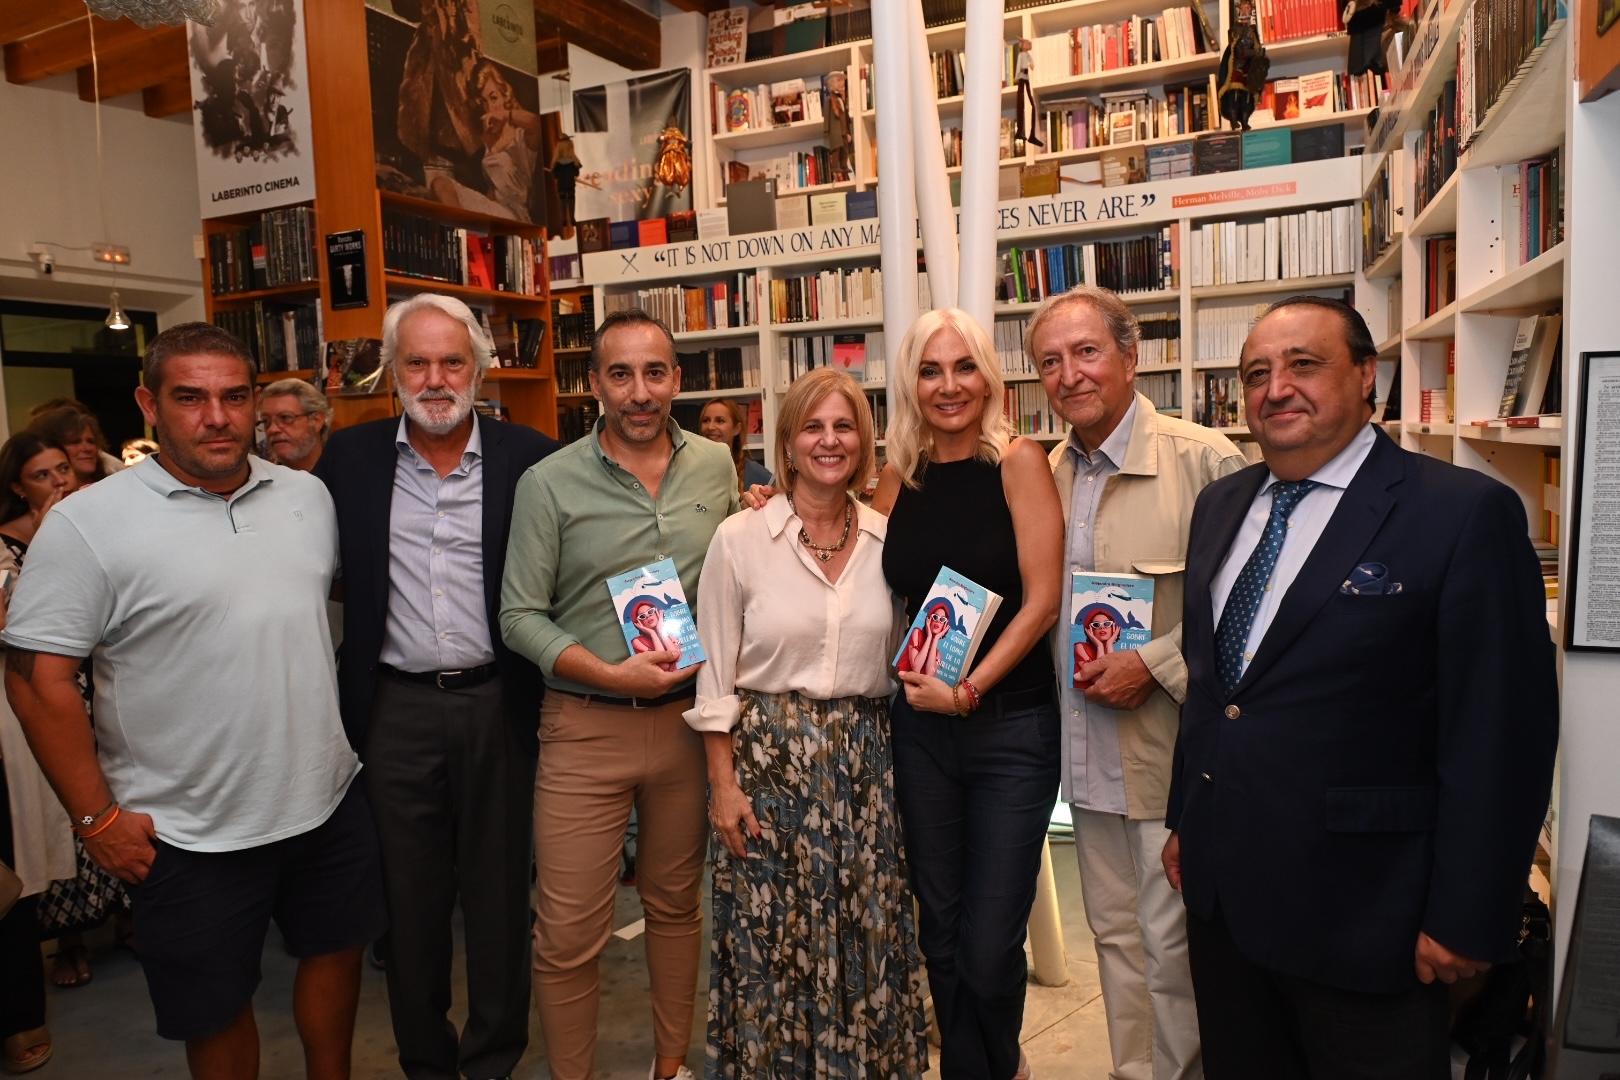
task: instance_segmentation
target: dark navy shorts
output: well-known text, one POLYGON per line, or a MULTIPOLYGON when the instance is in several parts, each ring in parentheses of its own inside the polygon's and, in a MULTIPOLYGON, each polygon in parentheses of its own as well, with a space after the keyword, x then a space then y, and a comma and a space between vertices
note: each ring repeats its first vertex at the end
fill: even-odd
POLYGON ((261 979, 261 959, 271 919, 275 921, 292 956, 304 958, 360 947, 379 937, 387 926, 377 838, 362 783, 353 782, 327 821, 309 832, 257 847, 227 852, 194 852, 155 841, 156 856, 146 881, 130 888, 135 943, 153 1002, 159 1036, 175 1040, 197 1040, 225 1031, 250 1002, 261 979))

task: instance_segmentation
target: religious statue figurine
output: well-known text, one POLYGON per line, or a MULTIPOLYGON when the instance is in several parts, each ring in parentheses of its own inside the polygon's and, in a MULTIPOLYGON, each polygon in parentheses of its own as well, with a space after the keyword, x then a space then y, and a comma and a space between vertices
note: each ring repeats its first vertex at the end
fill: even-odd
POLYGON ((1260 41, 1255 21, 1253 0, 1236 0, 1227 47, 1221 57, 1217 74, 1219 114, 1233 124, 1236 129, 1249 130, 1249 119, 1263 90, 1269 70, 1269 57, 1260 41))
POLYGON ((690 141, 678 126, 671 122, 658 135, 658 152, 655 167, 655 178, 657 182, 672 189, 678 195, 691 181, 692 167, 689 149, 690 141))
POLYGON ((1039 138, 1036 128, 1035 100, 1032 89, 1033 62, 1032 43, 1028 38, 1019 38, 1015 69, 1016 92, 1016 117, 1015 146, 1025 142, 1044 149, 1045 143, 1039 138))
POLYGON ((838 70, 828 74, 825 79, 826 97, 824 104, 824 129, 829 158, 832 181, 847 181, 853 178, 852 158, 853 132, 847 101, 847 82, 845 72, 838 70))

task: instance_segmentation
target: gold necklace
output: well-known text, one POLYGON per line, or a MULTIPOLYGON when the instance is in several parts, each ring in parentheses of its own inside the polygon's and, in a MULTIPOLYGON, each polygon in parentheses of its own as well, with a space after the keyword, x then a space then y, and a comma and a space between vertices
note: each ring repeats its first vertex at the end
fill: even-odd
MULTIPOLYGON (((835 544, 829 546, 819 545, 811 540, 801 520, 798 538, 802 545, 814 553, 817 558, 824 563, 830 562, 834 555, 844 549, 849 538, 853 514, 853 504, 846 500, 845 515, 841 535, 835 544)), ((793 496, 789 492, 788 497, 790 508, 796 512, 793 496)))

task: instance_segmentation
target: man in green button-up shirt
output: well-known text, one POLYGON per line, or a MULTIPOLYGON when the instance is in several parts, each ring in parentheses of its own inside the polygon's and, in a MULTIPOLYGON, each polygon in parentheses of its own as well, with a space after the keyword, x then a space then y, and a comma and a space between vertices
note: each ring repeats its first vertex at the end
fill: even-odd
POLYGON ((692 702, 696 665, 668 673, 658 665, 677 658, 667 651, 628 655, 606 579, 665 558, 673 559, 687 598, 696 600, 701 566, 714 531, 739 506, 735 467, 725 445, 689 437, 668 415, 680 379, 671 336, 662 324, 638 310, 609 315, 596 333, 589 380, 603 412, 592 434, 549 456, 526 473, 517 490, 502 592, 501 628, 507 645, 542 668, 548 688, 540 719, 541 750, 535 797, 535 845, 540 884, 535 932, 535 992, 554 1080, 573 1080, 593 1075, 598 999, 597 959, 612 930, 613 889, 632 802, 638 817, 638 887, 646 914, 647 954, 655 1024, 654 1078, 692 1077, 683 1064, 690 1034, 701 938, 700 897, 707 837, 705 756, 700 738, 681 718, 692 702))

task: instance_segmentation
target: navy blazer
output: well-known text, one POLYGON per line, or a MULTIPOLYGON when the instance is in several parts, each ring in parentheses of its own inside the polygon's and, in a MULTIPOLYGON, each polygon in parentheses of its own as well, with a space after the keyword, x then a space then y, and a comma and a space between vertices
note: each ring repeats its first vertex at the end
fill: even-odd
MULTIPOLYGON (((397 454, 398 417, 341 429, 332 435, 314 471, 326 483, 336 507, 342 568, 343 639, 338 651, 339 699, 344 726, 353 746, 363 755, 384 637, 389 590, 389 549, 391 509, 397 454)), ((505 646, 499 626, 499 599, 516 486, 524 471, 560 446, 556 441, 528 427, 477 416, 482 443, 483 522, 483 581, 489 630, 503 682, 506 708, 521 746, 536 751, 538 710, 544 685, 537 667, 505 646)))
POLYGON ((1548 806, 1558 718, 1554 649, 1545 618, 1544 590, 1522 503, 1511 489, 1481 473, 1401 450, 1381 432, 1282 602, 1241 681, 1228 696, 1216 673, 1211 585, 1268 470, 1259 463, 1207 486, 1191 520, 1183 636, 1189 680, 1174 761, 1166 825, 1180 834, 1184 901, 1191 912, 1210 919, 1218 908, 1236 944, 1251 961, 1272 970, 1351 990, 1394 993, 1415 986, 1414 949, 1420 930, 1465 957, 1496 962, 1513 958, 1523 892, 1540 825, 1548 806), (1358 581, 1382 574, 1383 587, 1348 591, 1355 572, 1358 581))

